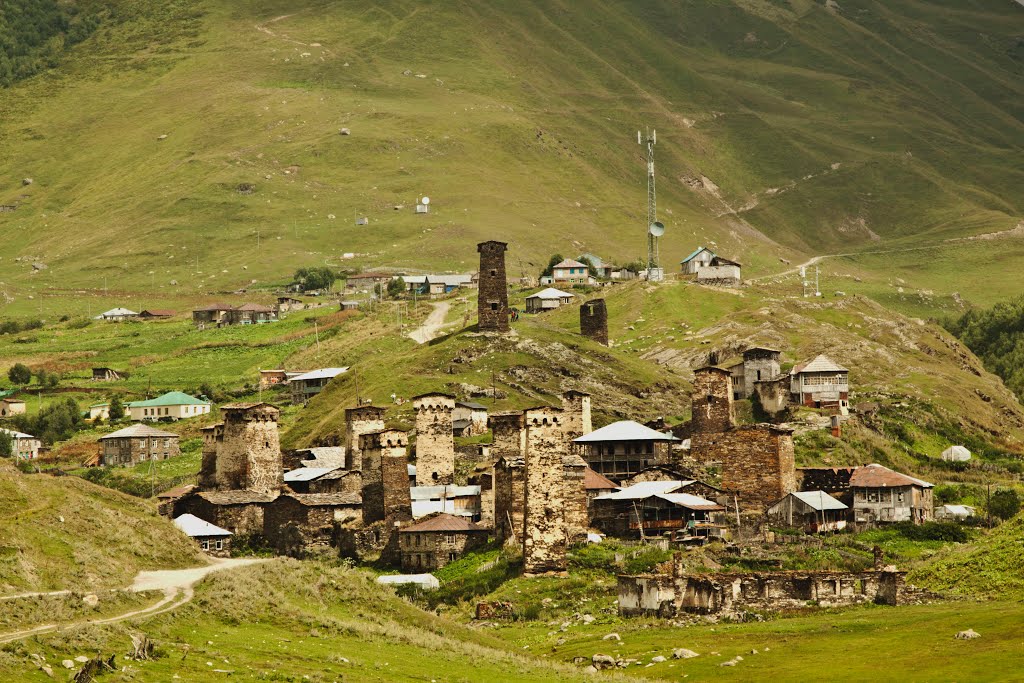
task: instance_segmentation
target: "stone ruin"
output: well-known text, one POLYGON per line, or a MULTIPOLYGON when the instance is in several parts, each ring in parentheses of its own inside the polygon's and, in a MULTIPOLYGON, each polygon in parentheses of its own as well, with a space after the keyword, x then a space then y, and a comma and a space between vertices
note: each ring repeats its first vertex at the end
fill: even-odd
POLYGON ((422 485, 451 485, 454 479, 455 457, 453 422, 453 413, 455 406, 455 397, 445 394, 435 393, 414 397, 413 402, 416 418, 416 450, 417 484, 422 485))
POLYGON ((580 323, 581 335, 607 346, 609 345, 607 310, 605 299, 596 299, 585 302, 580 308, 580 323))
POLYGON ((510 331, 509 320, 508 288, 505 264, 505 254, 507 243, 495 241, 478 243, 477 248, 480 255, 478 292, 478 330, 482 332, 506 332, 510 331))

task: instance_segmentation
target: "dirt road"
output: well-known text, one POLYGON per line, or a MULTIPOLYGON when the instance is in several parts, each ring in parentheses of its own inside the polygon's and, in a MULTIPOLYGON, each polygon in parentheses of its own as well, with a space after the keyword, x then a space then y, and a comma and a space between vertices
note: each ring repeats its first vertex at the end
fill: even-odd
MULTIPOLYGON (((160 591, 164 593, 163 597, 153 605, 106 618, 61 624, 46 624, 23 630, 0 635, 0 644, 14 641, 64 628, 87 625, 98 625, 114 623, 135 618, 152 616, 173 610, 190 601, 194 596, 193 585, 211 573, 266 561, 259 559, 225 559, 211 558, 211 564, 207 566, 178 570, 145 571, 138 574, 133 583, 127 590, 134 592, 160 591)), ((34 593, 2 598, 8 600, 23 597, 47 595, 67 595, 69 591, 57 591, 49 593, 34 593)))
POLYGON ((445 328, 451 326, 451 323, 446 324, 444 321, 448 314, 450 307, 450 303, 444 301, 433 303, 434 310, 430 313, 422 325, 410 333, 409 337, 421 345, 439 336, 445 328))

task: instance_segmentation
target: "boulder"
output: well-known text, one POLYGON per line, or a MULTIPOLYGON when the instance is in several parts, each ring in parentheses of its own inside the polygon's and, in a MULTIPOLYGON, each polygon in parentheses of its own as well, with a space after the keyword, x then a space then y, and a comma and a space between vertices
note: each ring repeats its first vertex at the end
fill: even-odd
POLYGON ((660 655, 652 658, 651 662, 654 663, 659 663, 664 662, 666 661, 666 657, 660 655))
POLYGON ((699 656, 699 654, 691 650, 684 648, 678 648, 673 650, 672 656, 676 659, 685 659, 697 657, 699 656))
POLYGON ((621 638, 619 634, 613 632, 603 636, 602 640, 607 641, 621 641, 621 638))
POLYGON ((972 629, 967 630, 958 632, 955 637, 957 639, 961 639, 966 640, 980 638, 981 636, 980 634, 972 629))

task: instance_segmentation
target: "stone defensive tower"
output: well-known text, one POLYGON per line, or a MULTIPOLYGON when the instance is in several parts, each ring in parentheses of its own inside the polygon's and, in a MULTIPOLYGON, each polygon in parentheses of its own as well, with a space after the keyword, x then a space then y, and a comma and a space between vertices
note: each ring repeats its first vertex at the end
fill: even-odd
POLYGON ((581 334, 606 346, 609 346, 607 311, 605 299, 596 299, 585 302, 580 308, 580 324, 581 334))
POLYGON ((413 397, 413 406, 415 411, 417 484, 426 486, 435 485, 448 485, 453 483, 455 454, 454 446, 453 413, 455 406, 455 397, 445 394, 434 393, 413 397))
POLYGON ((383 430, 360 435, 360 450, 363 458, 362 467, 362 478, 363 522, 367 524, 388 519, 407 521, 411 519, 411 507, 409 483, 407 450, 408 440, 406 433, 399 430, 383 430))
POLYGON ((562 394, 562 406, 564 417, 563 433, 568 447, 572 448, 572 440, 580 437, 593 431, 591 416, 591 394, 576 390, 570 390, 562 394))
POLYGON ((478 331, 509 332, 509 322, 508 289, 505 264, 505 254, 507 243, 492 241, 478 243, 477 249, 480 255, 478 303, 478 331))
POLYGON ((279 492, 283 484, 283 469, 278 430, 279 409, 267 403, 241 403, 222 406, 223 430, 216 456, 216 474, 218 490, 246 490, 260 493, 273 494, 279 492))
POLYGON ((198 490, 209 491, 217 489, 217 453, 219 445, 223 438, 223 422, 203 428, 201 430, 203 440, 201 468, 197 483, 198 490))
POLYGON ((692 421, 692 434, 700 433, 707 434, 724 432, 734 425, 732 380, 730 370, 709 366, 696 370, 691 397, 692 421))
POLYGON ((564 495, 565 487, 564 459, 567 453, 564 429, 564 415, 561 409, 545 407, 525 410, 526 434, 525 477, 525 494, 523 540, 524 573, 564 572, 567 568, 567 551, 566 516, 564 495))
POLYGON ((365 405, 345 409, 345 418, 346 432, 344 445, 346 449, 345 458, 345 468, 350 471, 359 471, 362 466, 362 460, 359 437, 362 435, 385 430, 384 415, 387 409, 377 406, 365 405))
POLYGON ((488 426, 492 433, 491 455, 497 459, 504 457, 522 457, 525 446, 525 427, 524 416, 521 411, 491 413, 488 417, 488 426))

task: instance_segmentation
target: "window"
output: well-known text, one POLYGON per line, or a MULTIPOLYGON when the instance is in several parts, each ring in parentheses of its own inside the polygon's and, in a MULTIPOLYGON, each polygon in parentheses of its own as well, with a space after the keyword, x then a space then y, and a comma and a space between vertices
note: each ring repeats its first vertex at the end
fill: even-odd
POLYGON ((210 549, 209 540, 202 540, 201 542, 201 546, 202 550, 207 551, 210 549))
POLYGON ((490 275, 493 276, 497 276, 498 272, 497 269, 491 269, 490 271, 490 275))
POLYGON ((454 534, 446 534, 445 541, 446 539, 446 543, 450 544, 454 544, 456 541, 456 535, 454 534))
POLYGON ((499 307, 499 303, 497 302, 490 302, 490 310, 495 311, 497 311, 499 307))
POLYGON ((421 536, 420 534, 416 534, 414 538, 414 542, 416 547, 419 547, 421 543, 421 536))
POLYGON ((449 562, 453 562, 457 559, 457 555, 455 552, 451 552, 448 554, 448 558, 449 562))
POLYGON ((221 540, 217 540, 215 544, 216 551, 217 550, 223 550, 223 541, 221 540))

